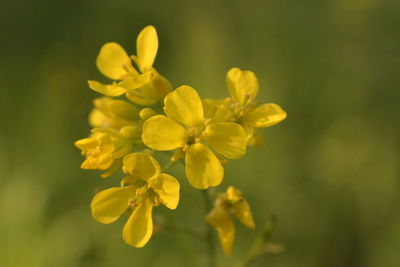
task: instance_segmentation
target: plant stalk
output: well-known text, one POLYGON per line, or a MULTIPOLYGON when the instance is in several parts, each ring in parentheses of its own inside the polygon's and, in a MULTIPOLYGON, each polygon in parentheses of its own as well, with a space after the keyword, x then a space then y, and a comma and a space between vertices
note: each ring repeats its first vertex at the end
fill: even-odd
MULTIPOLYGON (((206 266, 212 267, 216 267, 216 250, 214 241, 213 236, 213 230, 211 226, 206 222, 205 221, 206 226, 205 241, 207 247, 208 255, 208 265, 206 266)), ((212 208, 212 201, 209 190, 208 189, 206 190, 202 190, 202 193, 205 205, 205 214, 207 215, 212 208)))

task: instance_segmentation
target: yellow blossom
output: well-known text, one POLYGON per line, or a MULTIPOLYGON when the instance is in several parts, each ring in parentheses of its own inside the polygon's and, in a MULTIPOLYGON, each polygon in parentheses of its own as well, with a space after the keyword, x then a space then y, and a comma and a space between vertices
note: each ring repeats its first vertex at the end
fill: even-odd
POLYGON ((153 149, 163 151, 173 150, 178 148, 185 152, 185 169, 187 178, 192 186, 199 189, 204 189, 210 186, 216 186, 220 184, 222 180, 224 170, 219 159, 214 152, 215 151, 219 157, 224 157, 230 159, 235 159, 244 155, 246 151, 246 134, 241 126, 232 122, 221 122, 215 123, 204 118, 203 107, 200 97, 194 88, 183 85, 167 95, 164 100, 164 111, 166 115, 157 115, 152 117, 145 122, 143 126, 143 130, 142 139, 145 145, 153 149), (206 145, 207 143, 213 150, 206 145))
POLYGON ((249 145, 261 142, 260 137, 255 134, 254 128, 265 128, 277 124, 286 118, 286 113, 279 105, 272 103, 258 105, 255 99, 259 90, 259 86, 257 78, 253 72, 237 68, 233 68, 228 71, 226 78, 227 87, 230 97, 223 100, 214 100, 210 99, 202 100, 206 110, 207 118, 211 118, 216 121, 233 121, 241 125, 246 131, 249 137, 248 143, 249 145))
POLYGON ((219 235, 219 239, 224 252, 227 256, 231 253, 234 240, 235 236, 235 227, 233 222, 232 215, 236 217, 244 226, 250 229, 255 229, 255 225, 253 219, 249 204, 242 196, 242 193, 237 189, 232 186, 230 186, 225 193, 220 193, 215 200, 214 207, 206 217, 206 221, 213 227, 216 229, 219 235))
POLYGON ((140 137, 141 131, 135 126, 125 126, 118 131, 114 129, 102 128, 94 128, 90 137, 79 140, 75 142, 75 146, 81 149, 82 153, 86 158, 81 165, 81 169, 91 169, 108 170, 101 175, 103 178, 109 176, 119 169, 122 165, 122 158, 126 155, 131 152, 135 143, 137 144, 141 142, 140 137))
POLYGON ((119 129, 125 126, 137 124, 140 119, 139 114, 139 110, 134 106, 122 100, 115 100, 108 97, 102 97, 94 100, 94 104, 95 108, 91 112, 89 116, 89 122, 92 127, 99 128, 112 128, 119 129))
POLYGON ((123 238, 126 243, 135 247, 142 247, 150 240, 153 230, 152 211, 153 207, 163 204, 170 209, 175 209, 179 201, 179 182, 173 177, 167 174, 161 172, 160 166, 156 159, 149 155, 144 153, 133 153, 126 156, 123 161, 123 171, 129 175, 122 180, 121 186, 107 189, 96 194, 91 203, 92 217, 100 223, 108 224, 114 222, 127 210, 131 211, 129 218, 123 229, 123 238))
POLYGON ((114 42, 107 43, 101 48, 96 61, 96 64, 101 73, 112 80, 113 84, 103 84, 94 80, 88 81, 90 88, 98 92, 107 96, 118 96, 125 94, 132 102, 142 105, 151 105, 163 98, 172 88, 168 80, 163 77, 152 67, 158 50, 158 39, 156 29, 152 26, 146 26, 139 34, 136 41, 136 55, 129 57, 125 50, 118 44, 114 42), (138 70, 132 65, 132 61, 136 63, 138 70))

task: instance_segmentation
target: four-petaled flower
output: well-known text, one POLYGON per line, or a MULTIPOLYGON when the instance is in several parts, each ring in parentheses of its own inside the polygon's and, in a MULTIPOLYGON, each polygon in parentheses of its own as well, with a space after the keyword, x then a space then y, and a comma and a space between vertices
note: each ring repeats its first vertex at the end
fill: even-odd
POLYGON ((118 130, 107 128, 94 128, 90 137, 79 140, 75 142, 75 146, 81 149, 82 154, 86 156, 86 158, 81 165, 81 169, 91 169, 108 170, 100 176, 104 178, 109 176, 116 172, 122 165, 122 160, 124 156, 131 152, 135 144, 141 144, 140 135, 141 133, 136 126, 126 126, 118 130))
POLYGON ((163 151, 173 150, 178 148, 185 152, 185 166, 186 176, 193 187, 200 189, 205 189, 211 186, 216 186, 220 184, 223 178, 224 170, 220 160, 213 151, 214 150, 218 156, 230 159, 236 159, 244 155, 246 151, 246 147, 247 135, 241 126, 232 122, 214 122, 204 118, 202 102, 196 90, 188 86, 183 85, 167 95, 164 100, 164 111, 166 115, 158 115, 149 119, 144 123, 142 138, 145 145, 153 149, 163 151), (213 150, 206 145, 207 143, 213 150))
POLYGON ((125 93, 130 100, 140 105, 151 105, 162 99, 166 94, 172 90, 171 84, 152 67, 158 50, 158 38, 156 30, 153 26, 146 26, 139 34, 137 38, 136 47, 137 51, 136 55, 130 57, 120 45, 114 42, 106 43, 101 49, 97 58, 96 64, 101 73, 113 80, 113 84, 104 84, 92 80, 88 81, 90 88, 102 94, 113 97, 121 95, 125 93), (133 60, 139 69, 137 71, 132 64, 133 60))
POLYGON ((231 253, 234 240, 235 236, 235 227, 232 219, 232 215, 236 217, 244 226, 251 229, 255 229, 255 225, 249 205, 247 201, 242 197, 242 193, 237 189, 232 186, 230 186, 225 193, 220 193, 215 200, 214 207, 206 217, 206 221, 212 226, 216 229, 219 235, 219 239, 225 254, 228 255, 231 253))
POLYGON ((123 163, 123 170, 128 176, 123 179, 120 187, 109 188, 96 194, 91 203, 92 217, 101 223, 108 224, 114 222, 127 210, 131 211, 129 218, 123 229, 123 238, 126 243, 135 247, 143 247, 151 237, 153 231, 152 208, 163 204, 170 209, 175 209, 179 201, 179 192, 180 186, 178 181, 173 177, 162 172, 159 163, 152 156, 145 153, 132 153, 125 157, 123 163))
POLYGON ((259 86, 257 78, 253 72, 237 68, 233 68, 228 71, 226 78, 227 87, 230 97, 223 100, 219 100, 207 99, 203 100, 206 111, 207 117, 215 120, 216 121, 232 121, 241 125, 246 131, 249 138, 248 143, 249 145, 254 144, 256 136, 254 132, 254 128, 265 128, 277 124, 286 118, 286 113, 279 105, 272 103, 258 105, 255 99, 259 90, 259 86))

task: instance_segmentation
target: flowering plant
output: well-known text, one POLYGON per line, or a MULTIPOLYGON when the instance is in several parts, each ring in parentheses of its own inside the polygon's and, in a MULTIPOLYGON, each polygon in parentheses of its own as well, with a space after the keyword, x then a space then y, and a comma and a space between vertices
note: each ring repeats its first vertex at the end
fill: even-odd
POLYGON ((103 170, 101 177, 106 178, 121 170, 126 176, 122 178, 119 186, 103 190, 96 194, 91 203, 92 217, 100 223, 108 224, 114 222, 126 211, 130 214, 128 220, 123 229, 123 238, 126 243, 134 247, 144 247, 151 237, 153 232, 152 209, 162 204, 173 210, 177 208, 179 201, 180 181, 167 173, 170 166, 177 162, 183 162, 187 180, 191 186, 204 192, 210 208, 204 220, 218 232, 220 243, 226 255, 231 253, 235 235, 235 228, 232 218, 236 217, 246 228, 254 229, 255 225, 249 205, 237 188, 231 186, 223 193, 217 193, 214 197, 206 191, 211 187, 218 187, 224 178, 224 163, 244 156, 248 146, 255 146, 262 141, 257 129, 271 126, 278 123, 286 118, 286 114, 278 105, 270 103, 259 105, 255 98, 259 90, 259 86, 256 75, 252 72, 233 68, 228 71, 226 78, 228 97, 222 100, 202 99, 195 89, 187 85, 180 86, 174 90, 170 82, 153 67, 158 48, 158 38, 154 26, 147 26, 137 35, 136 54, 130 57, 118 43, 107 43, 100 50, 96 63, 100 72, 113 82, 106 84, 95 81, 89 81, 89 87, 105 96, 94 100, 94 107, 89 117, 89 123, 93 128, 89 137, 76 141, 75 144, 86 158, 80 168, 103 170), (164 167, 160 166, 155 151, 163 151, 170 154, 170 160, 164 167), (157 110, 157 104, 162 105, 162 109, 157 110))

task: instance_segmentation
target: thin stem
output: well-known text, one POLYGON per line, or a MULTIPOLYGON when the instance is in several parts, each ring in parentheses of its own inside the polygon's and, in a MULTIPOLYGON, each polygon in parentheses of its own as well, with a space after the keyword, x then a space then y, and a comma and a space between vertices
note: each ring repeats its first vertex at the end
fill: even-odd
POLYGON ((167 171, 175 162, 173 161, 169 161, 162 169, 163 172, 167 171))
MULTIPOLYGON (((211 267, 215 267, 216 265, 215 244, 213 238, 213 230, 211 226, 206 222, 206 226, 207 228, 205 236, 205 239, 206 245, 208 249, 208 264, 207 266, 211 267)), ((205 204, 205 209, 206 215, 212 208, 212 202, 211 197, 209 193, 209 190, 201 190, 205 204)))

